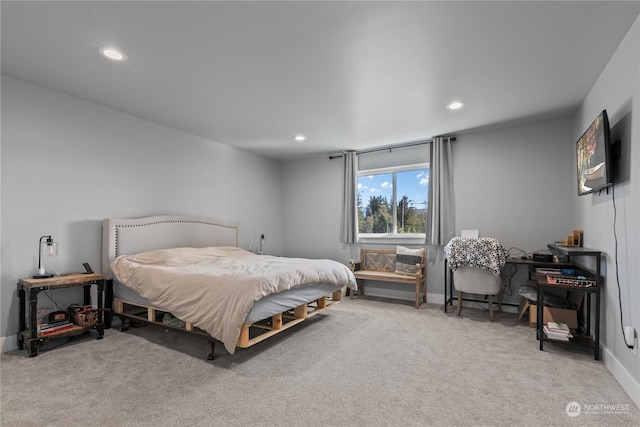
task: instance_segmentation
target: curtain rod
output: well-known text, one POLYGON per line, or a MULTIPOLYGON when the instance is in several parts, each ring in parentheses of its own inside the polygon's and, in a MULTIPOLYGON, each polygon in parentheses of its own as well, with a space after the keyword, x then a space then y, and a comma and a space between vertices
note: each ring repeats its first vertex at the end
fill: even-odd
MULTIPOLYGON (((420 140, 403 143, 393 145, 383 146, 362 150, 357 150, 356 155, 382 151, 392 151, 393 149, 404 148, 421 145, 429 144, 432 142, 432 138, 427 140, 420 140)), ((343 157, 343 154, 334 154, 329 156, 330 160, 343 157)), ((453 142, 456 141, 456 137, 448 137, 449 140, 453 142)))

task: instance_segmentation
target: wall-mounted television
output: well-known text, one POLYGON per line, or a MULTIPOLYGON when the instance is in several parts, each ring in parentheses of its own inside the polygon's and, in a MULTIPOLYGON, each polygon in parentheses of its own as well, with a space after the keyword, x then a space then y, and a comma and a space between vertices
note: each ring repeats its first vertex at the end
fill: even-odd
POLYGON ((577 142, 576 146, 577 162, 578 196, 584 195, 598 191, 613 185, 611 171, 612 167, 610 133, 609 123, 606 110, 603 110, 594 120, 577 142))

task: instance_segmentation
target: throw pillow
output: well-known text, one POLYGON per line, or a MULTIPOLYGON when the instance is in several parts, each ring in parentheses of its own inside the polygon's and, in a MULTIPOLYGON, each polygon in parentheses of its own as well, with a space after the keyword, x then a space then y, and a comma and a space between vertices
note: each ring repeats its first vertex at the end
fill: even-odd
POLYGON ((421 269, 417 264, 421 264, 425 253, 425 249, 411 249, 401 246, 397 246, 396 251, 396 266, 395 273, 398 274, 414 276, 419 273, 421 269))

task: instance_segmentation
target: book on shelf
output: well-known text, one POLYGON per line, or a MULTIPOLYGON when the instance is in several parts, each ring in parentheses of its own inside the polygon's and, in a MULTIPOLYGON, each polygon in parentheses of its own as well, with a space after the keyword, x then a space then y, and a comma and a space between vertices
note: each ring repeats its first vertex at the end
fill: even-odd
POLYGON ((572 338, 573 336, 569 330, 563 331, 552 330, 547 326, 549 325, 544 325, 543 328, 545 334, 549 339, 565 341, 569 341, 569 338, 572 338))
POLYGON ((570 329, 567 324, 558 322, 548 321, 547 326, 550 331, 557 332, 570 333, 570 329))
POLYGON ((38 325, 38 335, 47 335, 64 331, 75 328, 75 324, 68 322, 57 322, 54 324, 42 324, 38 325))
POLYGON ((58 321, 42 323, 38 323, 38 327, 45 329, 43 328, 49 328, 53 327, 62 326, 69 324, 71 322, 68 320, 60 320, 58 321))
POLYGON ((561 269, 551 268, 535 268, 535 272, 542 274, 562 274, 562 270, 561 269))

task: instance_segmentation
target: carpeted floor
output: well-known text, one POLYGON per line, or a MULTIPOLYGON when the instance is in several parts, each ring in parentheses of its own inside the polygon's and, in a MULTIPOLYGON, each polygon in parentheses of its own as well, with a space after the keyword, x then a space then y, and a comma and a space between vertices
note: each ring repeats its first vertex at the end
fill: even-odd
POLYGON ((593 359, 592 353, 577 352, 565 346, 545 344, 545 352, 539 352, 534 330, 508 313, 497 313, 495 322, 489 322, 487 311, 463 309, 461 318, 443 311, 441 305, 424 304, 418 311, 409 304, 370 299, 348 300, 296 327, 251 348, 237 350, 233 357, 217 345, 218 360, 206 361, 209 345, 203 340, 148 327, 137 328, 125 333, 111 328, 100 342, 89 336, 43 352, 31 360, 19 351, 1 354, 0 425, 7 426, 379 426, 570 425, 639 426, 640 412, 602 363, 593 359), (573 401, 578 403, 582 413, 574 417, 567 415, 566 406, 573 401))

